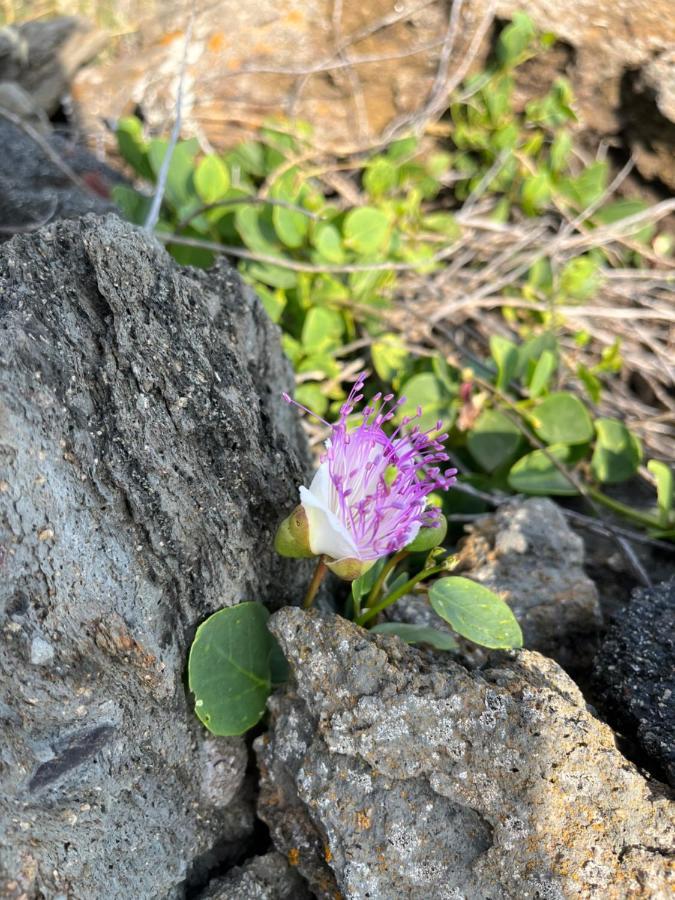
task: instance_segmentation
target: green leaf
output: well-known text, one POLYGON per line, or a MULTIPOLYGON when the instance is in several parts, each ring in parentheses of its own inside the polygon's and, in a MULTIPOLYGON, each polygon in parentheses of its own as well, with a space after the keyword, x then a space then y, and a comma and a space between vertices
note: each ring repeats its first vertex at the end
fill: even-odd
POLYGON ((550 152, 550 165, 553 172, 557 174, 563 171, 567 164, 572 148, 572 138, 568 129, 560 129, 556 135, 551 145, 550 152))
POLYGON ((537 398, 548 389, 549 382, 556 370, 557 366, 557 359, 555 354, 549 350, 544 350, 538 359, 529 382, 529 390, 531 398, 537 398))
POLYGON ((194 182, 197 193, 204 204, 211 204, 223 199, 230 186, 230 176, 227 168, 219 156, 211 154, 200 161, 194 173, 194 182))
POLYGON ((278 254, 281 249, 275 233, 269 210, 249 204, 237 207, 235 213, 235 223, 236 229, 244 245, 254 252, 271 255, 278 254))
POLYGON ((593 204, 604 192, 607 185, 608 167, 606 162, 596 162, 588 166, 577 177, 564 179, 560 182, 560 188, 576 205, 581 212, 593 204))
MULTIPOLYGON (((294 249, 299 248, 303 244, 309 228, 309 218, 302 213, 283 206, 274 205, 272 209, 272 219, 276 233, 285 246, 294 249)), ((302 185, 299 181, 299 174, 297 168, 293 167, 277 180, 272 186, 270 195, 273 199, 299 206, 302 185)))
POLYGON ((314 245, 322 259, 332 264, 341 264, 345 262, 345 251, 343 246, 341 234, 335 225, 326 223, 321 223, 316 228, 314 234, 314 245))
POLYGON ((642 448, 639 439, 619 420, 611 418, 598 418, 595 422, 595 426, 597 437, 591 463, 591 468, 596 478, 603 483, 618 483, 626 480, 635 474, 642 458, 642 448))
POLYGON ((287 301, 286 295, 282 289, 277 289, 273 291, 258 283, 256 286, 256 291, 261 300, 268 315, 273 322, 278 323, 284 311, 287 301))
POLYGON ((521 206, 526 215, 531 216, 537 216, 545 209, 549 202, 551 197, 551 186, 548 173, 543 170, 533 175, 527 176, 523 179, 521 194, 521 206))
POLYGON ((113 200, 120 210, 124 217, 135 224, 143 224, 147 216, 151 203, 150 199, 141 195, 132 188, 122 185, 114 185, 111 191, 111 195, 113 200))
POLYGON ((558 351, 558 347, 556 337, 550 332, 545 332, 526 341, 518 347, 518 361, 516 371, 516 375, 521 377, 533 371, 536 363, 544 351, 548 350, 554 354, 557 359, 558 351))
MULTIPOLYGON (((229 165, 231 170, 235 176, 239 175, 238 170, 256 178, 262 178, 266 175, 264 152, 264 147, 260 142, 254 141, 248 141, 239 144, 231 151, 227 155, 226 159, 229 165)), ((235 177, 235 182, 239 179, 235 177)))
POLYGON ((580 363, 577 368, 577 375, 584 385, 587 392, 593 403, 597 404, 600 399, 602 388, 602 383, 596 375, 584 365, 580 363))
POLYGON ((410 356, 405 344, 399 335, 394 333, 387 333, 380 336, 371 346, 371 355, 375 371, 381 380, 387 383, 392 383, 404 372, 410 356))
POLYGON ((549 395, 531 414, 532 423, 538 436, 548 444, 580 444, 591 440, 593 436, 593 425, 587 409, 583 403, 573 394, 566 392, 557 392, 549 395))
POLYGON ((318 416, 324 417, 328 409, 329 401, 317 383, 313 382, 308 382, 298 386, 295 391, 295 398, 298 403, 315 413, 318 416))
POLYGON ((497 365, 498 373, 496 383, 497 388, 501 390, 507 389, 516 372, 518 364, 518 351, 516 345, 510 341, 498 335, 492 335, 490 338, 490 351, 493 359, 497 365))
POLYGON ((363 597, 369 594, 373 587, 378 577, 387 561, 387 557, 383 557, 375 562, 375 564, 362 575, 355 579, 351 584, 352 597, 356 603, 363 597))
POLYGON ((270 659, 273 639, 267 628, 268 612, 260 603, 246 602, 219 611, 208 618, 197 630, 189 655, 188 669, 189 687, 195 696, 195 713, 203 724, 214 734, 224 736, 240 735, 257 723, 264 714, 271 687, 270 659))
MULTIPOLYGON (((611 202, 604 206, 595 213, 593 220, 604 225, 608 225, 644 211, 648 208, 648 204, 642 200, 636 199, 623 198, 611 202)), ((648 243, 657 228, 653 223, 648 223, 632 234, 632 238, 648 243)))
POLYGON ((429 597, 432 607, 441 618, 448 622, 457 633, 479 645, 494 649, 504 649, 519 648, 523 646, 523 636, 519 625, 509 606, 489 589, 469 579, 457 576, 449 576, 436 581, 429 590, 429 597))
POLYGON ((312 307, 306 315, 302 331, 302 344, 307 352, 319 353, 339 347, 344 331, 344 320, 339 312, 325 307, 312 307))
POLYGON ((668 527, 670 520, 670 516, 673 508, 674 492, 674 483, 673 470, 667 465, 659 460, 648 460, 647 468, 656 481, 657 499, 659 510, 660 523, 663 528, 668 527))
POLYGON ((365 206, 352 210, 345 217, 343 229, 345 244, 360 255, 370 256, 383 250, 389 239, 390 225, 387 215, 380 209, 365 206))
POLYGON ((435 212, 422 217, 422 227, 426 230, 433 232, 442 234, 452 240, 458 239, 461 235, 461 229, 455 216, 451 213, 435 212))
POLYGON ((376 625, 370 629, 371 633, 390 635, 396 635, 409 644, 427 644, 435 649, 448 651, 458 649, 458 641, 450 634, 430 626, 422 626, 398 622, 387 622, 376 625))
POLYGON ((450 399, 447 394, 442 383, 431 373, 426 372, 416 375, 409 379, 402 388, 402 394, 406 399, 398 411, 397 420, 400 421, 404 416, 413 417, 417 415, 418 407, 422 410, 421 418, 415 420, 415 425, 423 431, 434 428, 438 421, 442 421, 443 427, 447 427, 455 417, 450 408, 450 399))
POLYGON ((467 446, 472 456, 485 472, 491 473, 512 460, 521 442, 521 433, 512 421, 502 413, 496 410, 485 410, 480 414, 467 438, 467 446))
POLYGON ((122 117, 117 124, 116 135, 120 155, 134 170, 140 176, 147 179, 153 179, 153 172, 148 159, 145 139, 143 133, 143 125, 137 117, 122 117))
POLYGON ((529 16, 522 12, 517 12, 513 14, 512 22, 503 29, 498 39, 496 49, 496 57, 501 67, 512 67, 518 63, 535 38, 536 32, 532 21, 529 16))
POLYGON ((363 177, 363 186, 370 197, 376 200, 381 198, 386 194, 396 187, 398 178, 398 168, 391 160, 384 157, 377 157, 367 165, 363 177))
MULTIPOLYGON (((510 470, 508 478, 509 485, 514 491, 532 495, 542 495, 574 496, 578 493, 576 489, 550 460, 543 450, 536 450, 520 458, 510 470)), ((558 444, 547 448, 547 452, 561 463, 565 464, 569 462, 571 455, 570 447, 558 444)))
POLYGON ((569 261, 563 268, 560 274, 560 293, 563 297, 567 297, 577 300, 588 300, 596 294, 602 283, 602 278, 598 259, 588 255, 583 255, 569 261))
MULTIPOLYGON (((170 205, 176 210, 194 198, 192 177, 194 169, 194 158, 199 149, 198 142, 194 139, 186 141, 180 141, 176 144, 170 161, 166 185, 166 198, 170 205)), ((163 139, 153 139, 148 146, 148 158, 156 179, 159 175, 168 147, 168 142, 163 139)))
POLYGON ((242 271, 247 273, 251 277, 271 287, 282 289, 289 289, 294 287, 297 283, 297 274, 291 270, 284 267, 266 263, 252 262, 242 263, 242 271))
POLYGON ((396 161, 400 161, 413 156, 417 151, 419 144, 419 139, 413 136, 402 138, 391 143, 387 149, 386 154, 389 159, 396 161))

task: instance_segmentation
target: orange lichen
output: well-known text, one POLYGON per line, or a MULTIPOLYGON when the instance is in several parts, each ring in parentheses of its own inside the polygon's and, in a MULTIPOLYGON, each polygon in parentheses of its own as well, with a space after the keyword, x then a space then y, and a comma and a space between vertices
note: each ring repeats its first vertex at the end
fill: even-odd
POLYGON ((299 862, 300 855, 300 851, 296 848, 290 848, 287 854, 288 861, 291 866, 297 866, 299 862))

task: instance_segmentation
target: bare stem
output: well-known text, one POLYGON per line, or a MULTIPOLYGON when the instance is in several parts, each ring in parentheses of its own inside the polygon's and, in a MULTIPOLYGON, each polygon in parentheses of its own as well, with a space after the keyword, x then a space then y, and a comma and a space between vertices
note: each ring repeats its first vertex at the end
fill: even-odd
POLYGON ((372 608, 378 599, 385 581, 387 577, 400 561, 409 555, 408 551, 401 550, 389 559, 378 576, 370 592, 366 601, 366 608, 372 608))
POLYGON ((316 567, 303 602, 303 608, 308 610, 312 605, 320 585, 327 571, 327 568, 323 556, 319 556, 316 567))

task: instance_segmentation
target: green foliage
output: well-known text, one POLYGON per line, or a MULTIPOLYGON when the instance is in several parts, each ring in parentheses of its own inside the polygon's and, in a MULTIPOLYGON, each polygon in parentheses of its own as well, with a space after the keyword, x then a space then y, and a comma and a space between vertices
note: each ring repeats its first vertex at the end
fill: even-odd
POLYGON ((248 602, 217 611, 198 627, 190 652, 188 666, 189 689, 195 694, 195 712, 199 719, 213 734, 227 736, 242 734, 259 721, 265 711, 266 701, 275 679, 283 677, 284 664, 280 658, 280 651, 266 625, 269 613, 260 603, 248 602))
MULTIPOLYGON (((540 214, 581 220, 590 232, 644 211, 643 201, 623 198, 601 202, 609 182, 609 166, 603 160, 584 165, 573 151, 574 101, 569 84, 560 78, 522 109, 514 102, 516 67, 550 47, 553 36, 537 34, 529 17, 519 12, 500 32, 494 58, 484 71, 468 78, 448 100, 443 145, 429 148, 414 135, 356 158, 354 202, 349 202, 320 176, 326 159, 313 152, 311 128, 303 123, 269 122, 251 139, 224 153, 202 154, 196 140, 180 141, 174 151, 158 230, 240 247, 259 257, 237 263, 243 279, 254 287, 272 320, 281 326, 284 350, 299 376, 296 399, 323 417, 334 417, 346 393, 341 381, 342 363, 354 359, 342 349, 354 341, 364 347, 383 393, 392 389, 408 398, 397 414, 396 424, 422 410, 419 427, 430 430, 440 422, 464 475, 481 488, 568 496, 578 492, 563 472, 572 472, 579 483, 594 489, 633 477, 643 455, 638 440, 622 423, 596 417, 588 404, 600 404, 606 380, 622 367, 619 343, 605 348, 595 365, 572 358, 556 341, 557 305, 590 303, 601 287, 608 258, 603 249, 579 250, 558 267, 546 254, 534 260, 520 282, 504 291, 522 301, 537 301, 538 312, 503 310, 512 334, 491 336, 487 358, 462 361, 473 370, 469 377, 437 355, 425 355, 383 318, 402 277, 392 266, 405 262, 423 274, 441 265, 435 256, 463 238, 465 225, 457 214, 466 198, 481 199, 495 223, 518 223, 540 214)), ((125 117, 118 125, 119 152, 141 181, 155 183, 167 146, 165 139, 148 139, 139 120, 125 117)), ((149 192, 117 186, 113 195, 127 217, 141 224, 147 215, 149 192)), ((211 265, 212 251, 172 243, 168 249, 182 264, 211 265)), ((670 528, 673 508, 665 503, 668 478, 655 462, 659 523, 670 528)), ((654 228, 647 225, 634 236, 637 243, 652 240, 654 228)), ((634 256, 619 256, 620 266, 635 264, 634 256)), ((578 335, 579 347, 590 338, 578 335)))
POLYGON ((523 644, 522 632, 509 606, 492 592, 483 586, 469 579, 455 576, 438 579, 429 589, 429 598, 433 609, 443 619, 460 635, 483 646, 495 649, 521 648, 523 644))

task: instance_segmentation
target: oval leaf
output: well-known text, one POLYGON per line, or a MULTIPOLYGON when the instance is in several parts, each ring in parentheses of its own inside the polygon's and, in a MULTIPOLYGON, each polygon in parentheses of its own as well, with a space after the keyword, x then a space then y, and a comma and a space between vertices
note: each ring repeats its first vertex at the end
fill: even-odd
POLYGON ((381 210, 371 207, 362 207, 349 212, 345 218, 343 231, 344 231, 345 244, 359 254, 367 256, 374 254, 383 249, 389 238, 389 221, 387 215, 381 210))
MULTIPOLYGON (((578 492, 568 479, 557 468, 551 461, 545 452, 541 450, 536 450, 519 459, 510 470, 508 478, 508 483, 513 490, 527 494, 538 495, 574 496, 578 492)), ((570 448, 563 445, 556 445, 548 448, 547 452, 562 463, 567 463, 570 458, 570 448)))
POLYGON ((441 618, 448 622, 457 633, 477 644, 493 649, 509 649, 522 647, 523 641, 521 629, 509 606, 491 591, 480 584, 463 577, 451 576, 439 580, 432 585, 429 592, 429 597, 432 607, 441 618))
POLYGON ((629 431, 623 423, 616 419, 608 418, 598 418, 595 423, 597 438, 591 462, 591 466, 593 473, 598 480, 604 483, 616 483, 626 480, 636 473, 642 458, 642 447, 637 437, 629 431))
POLYGON ((219 157, 212 154, 201 160, 194 173, 194 182, 196 190, 203 203, 212 204, 222 199, 230 187, 230 178, 228 169, 219 157))
POLYGON ((202 723, 214 734, 224 736, 240 735, 257 723, 265 712, 267 698, 271 688, 270 658, 272 651, 273 638, 267 628, 268 612, 260 603, 247 602, 220 611, 209 617, 197 630, 190 652, 188 666, 189 689, 195 694, 195 712, 202 723))
POLYGON ((557 392, 550 395, 535 409, 532 415, 533 425, 538 436, 548 444, 580 444, 591 440, 593 436, 593 425, 588 411, 582 402, 573 394, 566 392, 557 392))
POLYGON ((429 626, 421 626, 398 622, 387 622, 375 626, 371 629, 371 633, 396 635, 409 644, 427 644, 439 650, 453 650, 458 648, 458 642, 451 634, 429 626))
POLYGON ((496 410, 486 410, 480 414, 467 438, 467 445, 470 453, 483 470, 489 473, 494 471, 506 463, 511 461, 521 442, 521 436, 520 432, 513 422, 502 413, 496 410))

